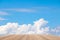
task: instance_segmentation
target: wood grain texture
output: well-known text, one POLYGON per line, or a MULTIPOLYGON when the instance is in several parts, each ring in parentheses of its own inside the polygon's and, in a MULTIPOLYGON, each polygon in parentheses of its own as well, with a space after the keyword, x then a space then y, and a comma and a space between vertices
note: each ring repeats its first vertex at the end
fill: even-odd
POLYGON ((10 35, 6 36, 0 37, 0 40, 60 40, 60 37, 56 36, 48 35, 10 35))

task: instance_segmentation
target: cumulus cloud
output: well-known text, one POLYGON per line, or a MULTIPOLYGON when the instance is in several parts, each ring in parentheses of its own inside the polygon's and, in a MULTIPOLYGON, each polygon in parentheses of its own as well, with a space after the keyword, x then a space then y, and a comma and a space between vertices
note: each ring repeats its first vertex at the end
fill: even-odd
POLYGON ((57 27, 56 27, 50 30, 52 31, 49 33, 54 34, 60 36, 60 26, 59 26, 57 27))
POLYGON ((46 25, 47 25, 48 22, 46 21, 42 18, 40 19, 36 21, 35 20, 33 25, 31 24, 26 24, 20 25, 17 23, 8 23, 5 25, 0 26, 0 35, 5 34, 43 34, 47 32, 48 31, 49 31, 48 27, 42 28, 40 28, 46 25))
POLYGON ((59 27, 52 29, 51 29, 47 26, 46 26, 48 22, 49 21, 47 21, 42 18, 33 22, 33 26, 32 24, 23 24, 21 25, 17 23, 8 23, 5 25, 1 25, 0 28, 0 35, 4 35, 13 34, 59 34, 60 32, 60 27, 59 27))
POLYGON ((8 15, 8 13, 6 12, 0 11, 0 15, 8 15))

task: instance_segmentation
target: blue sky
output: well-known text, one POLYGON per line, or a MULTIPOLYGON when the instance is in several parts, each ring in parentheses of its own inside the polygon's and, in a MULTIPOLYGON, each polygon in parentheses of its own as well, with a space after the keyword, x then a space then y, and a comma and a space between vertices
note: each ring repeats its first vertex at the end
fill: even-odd
POLYGON ((60 26, 60 0, 0 0, 0 13, 1 11, 0 16, 0 18, 3 19, 5 19, 0 21, 0 25, 7 24, 5 23, 12 22, 16 22, 20 24, 29 24, 27 23, 33 24, 33 21, 37 20, 41 18, 43 18, 48 21, 48 25, 51 27, 53 27, 60 26), (2 13, 3 14, 1 14, 1 13, 2 13))

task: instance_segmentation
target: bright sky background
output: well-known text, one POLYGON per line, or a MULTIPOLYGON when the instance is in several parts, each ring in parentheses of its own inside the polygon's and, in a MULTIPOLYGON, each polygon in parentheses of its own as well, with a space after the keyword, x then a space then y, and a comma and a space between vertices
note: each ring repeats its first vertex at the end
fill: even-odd
POLYGON ((48 21, 48 25, 52 28, 53 27, 60 26, 60 0, 0 0, 0 25, 3 25, 9 22, 16 22, 20 24, 33 24, 33 21, 37 20, 41 18, 43 18, 48 21))

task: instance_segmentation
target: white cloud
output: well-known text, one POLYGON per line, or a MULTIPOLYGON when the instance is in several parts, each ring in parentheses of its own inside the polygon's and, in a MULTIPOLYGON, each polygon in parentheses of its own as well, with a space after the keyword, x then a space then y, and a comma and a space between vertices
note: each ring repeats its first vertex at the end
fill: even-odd
POLYGON ((7 20, 7 19, 0 17, 0 21, 7 20))
POLYGON ((39 34, 45 31, 41 30, 41 27, 45 26, 45 24, 46 26, 48 22, 46 21, 42 18, 40 19, 36 21, 35 21, 33 26, 34 26, 37 32, 37 34, 39 34))
POLYGON ((48 31, 49 31, 48 27, 44 28, 41 29, 41 27, 45 26, 45 24, 46 26, 48 22, 46 21, 42 18, 43 19, 40 19, 36 21, 35 20, 33 25, 31 24, 26 24, 20 25, 17 23, 8 23, 5 25, 0 26, 0 35, 5 34, 43 34, 47 32, 48 31))
POLYGON ((52 29, 51 28, 51 33, 56 35, 60 36, 60 26, 56 27, 52 29))
POLYGON ((15 9, 15 11, 22 12, 35 12, 35 10, 29 9, 15 9))
POLYGON ((0 26, 0 35, 4 35, 13 34, 47 34, 60 35, 60 26, 58 27, 52 28, 48 28, 50 27, 46 26, 48 22, 49 21, 47 21, 42 18, 33 22, 35 24, 31 25, 33 24, 24 24, 20 25, 17 23, 8 23, 5 25, 0 26))
POLYGON ((58 35, 59 34, 60 36, 60 27, 56 27, 53 29, 52 27, 51 29, 47 26, 46 26, 48 22, 42 18, 38 20, 33 22, 35 24, 31 25, 33 24, 24 24, 20 25, 17 23, 8 23, 5 25, 0 26, 0 35, 13 34, 53 34, 58 35))
POLYGON ((6 12, 0 11, 0 15, 8 15, 8 13, 6 12))
POLYGON ((0 34, 7 34, 7 29, 6 31, 5 25, 1 26, 0 27, 0 34))
POLYGON ((13 11, 18 12, 26 12, 31 13, 29 12, 40 13, 60 13, 59 9, 60 11, 60 8, 54 7, 45 7, 41 6, 43 7, 39 6, 41 7, 37 7, 27 8, 12 8, 4 9, 0 9, 1 10, 13 11))
POLYGON ((2 10, 6 10, 9 11, 7 10, 11 11, 22 12, 36 12, 36 10, 32 9, 20 8, 15 8, 11 9, 0 9, 2 10))

